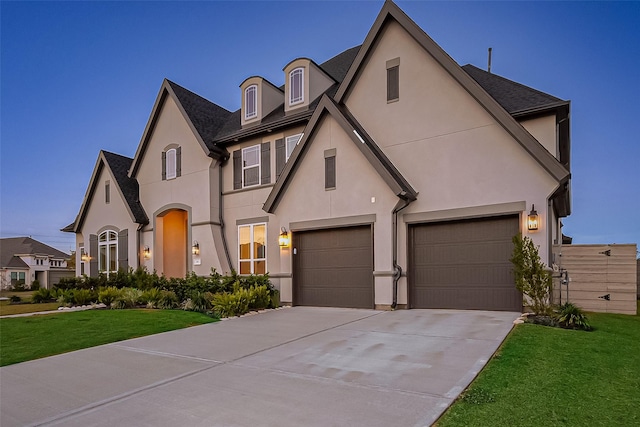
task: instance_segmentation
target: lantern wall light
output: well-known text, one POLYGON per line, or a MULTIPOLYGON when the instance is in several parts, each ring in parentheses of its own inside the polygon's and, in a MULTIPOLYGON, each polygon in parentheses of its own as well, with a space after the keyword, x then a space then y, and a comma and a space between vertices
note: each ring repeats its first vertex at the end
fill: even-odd
POLYGON ((200 253, 199 243, 196 241, 193 242, 192 251, 193 255, 199 255, 200 253))
POLYGON ((150 254, 150 250, 149 246, 145 245, 143 249, 144 260, 145 259, 150 259, 151 255, 150 254))
POLYGON ((290 240, 291 242, 290 236, 285 227, 281 227, 281 232, 279 236, 279 246, 282 247, 288 247, 290 244, 290 240))
POLYGON ((539 226, 539 217, 536 210, 535 209, 535 205, 532 204, 532 208, 527 218, 528 229, 529 231, 533 231, 538 230, 539 226))

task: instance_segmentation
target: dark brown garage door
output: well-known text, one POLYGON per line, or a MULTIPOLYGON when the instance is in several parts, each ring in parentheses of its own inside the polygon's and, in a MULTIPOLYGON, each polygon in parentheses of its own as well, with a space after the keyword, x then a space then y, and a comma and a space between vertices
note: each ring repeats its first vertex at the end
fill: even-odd
POLYGON ((512 237, 519 232, 519 218, 515 216, 415 225, 411 226, 409 231, 410 247, 410 304, 412 308, 439 308, 518 311, 522 310, 522 295, 515 288, 510 258, 513 250, 512 237))
POLYGON ((372 233, 370 225, 344 228, 298 232, 293 234, 293 259, 294 305, 357 308, 374 308, 372 233))

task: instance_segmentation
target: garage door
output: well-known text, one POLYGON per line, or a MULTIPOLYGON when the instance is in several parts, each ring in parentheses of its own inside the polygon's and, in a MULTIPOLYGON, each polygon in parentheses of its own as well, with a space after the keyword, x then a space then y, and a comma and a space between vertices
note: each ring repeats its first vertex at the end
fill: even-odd
POLYGON ((294 305, 357 308, 374 308, 372 232, 370 226, 353 227, 297 232, 293 234, 293 257, 294 305))
POLYGON ((513 251, 512 237, 519 232, 519 216, 517 216, 414 225, 409 228, 410 249, 410 304, 412 308, 439 308, 520 311, 522 307, 522 294, 515 289, 512 266, 509 260, 513 251))

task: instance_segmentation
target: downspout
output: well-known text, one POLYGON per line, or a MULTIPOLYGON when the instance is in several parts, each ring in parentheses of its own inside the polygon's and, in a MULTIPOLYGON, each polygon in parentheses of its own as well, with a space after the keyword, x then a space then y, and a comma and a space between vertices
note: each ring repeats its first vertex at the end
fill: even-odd
POLYGON ((225 231, 223 215, 223 176, 222 165, 223 161, 221 158, 219 165, 219 220, 221 232, 222 237, 223 247, 227 260, 230 270, 233 270, 233 268, 228 247, 225 231))
POLYGON ((144 226, 144 224, 139 224, 137 228, 136 235, 136 240, 137 254, 138 262, 137 267, 136 269, 141 267, 143 265, 142 260, 143 260, 142 255, 141 246, 140 248, 141 237, 141 233, 142 229, 144 226))
POLYGON ((398 244, 398 231, 397 214, 413 201, 409 199, 400 199, 392 211, 392 235, 393 277, 393 298, 391 308, 394 311, 397 305, 398 293, 398 282, 402 275, 402 269, 398 264, 397 260, 398 244))

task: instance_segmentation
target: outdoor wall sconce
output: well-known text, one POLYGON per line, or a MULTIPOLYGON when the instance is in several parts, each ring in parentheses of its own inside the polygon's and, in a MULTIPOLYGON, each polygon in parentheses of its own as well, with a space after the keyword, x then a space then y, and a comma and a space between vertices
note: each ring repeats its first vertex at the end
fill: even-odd
POLYGON ((151 255, 150 254, 150 250, 149 246, 145 245, 143 249, 144 260, 145 259, 150 259, 151 255))
POLYGON ((193 242, 192 251, 193 255, 199 255, 200 253, 199 243, 196 241, 193 242))
POLYGON ((285 227, 281 227, 281 232, 279 236, 279 246, 282 247, 288 247, 290 244, 290 237, 285 227))
POLYGON ((84 253, 81 256, 81 260, 84 262, 89 262, 91 258, 88 254, 84 253))
POLYGON ((539 224, 538 225, 538 220, 539 218, 536 210, 535 209, 535 205, 532 204, 532 209, 529 214, 528 217, 528 230, 531 231, 538 230, 539 224))

